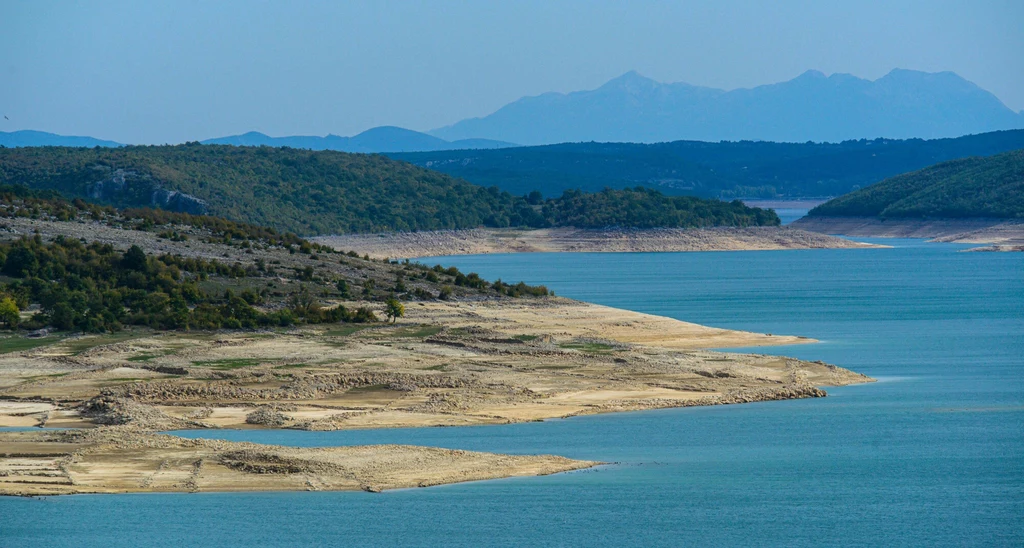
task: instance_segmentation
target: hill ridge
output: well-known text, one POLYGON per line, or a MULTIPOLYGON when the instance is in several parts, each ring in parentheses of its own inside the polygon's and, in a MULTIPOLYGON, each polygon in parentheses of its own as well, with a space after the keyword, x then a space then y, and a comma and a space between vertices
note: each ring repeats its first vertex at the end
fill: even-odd
POLYGON ((629 188, 640 185, 659 189, 668 194, 686 194, 726 199, 741 198, 775 199, 781 197, 832 197, 872 184, 894 175, 923 168, 942 161, 969 156, 986 156, 1024 147, 1024 130, 1007 130, 954 138, 894 140, 890 139, 856 140, 839 143, 786 143, 743 141, 712 142, 686 141, 647 144, 625 143, 572 143, 503 149, 499 151, 447 151, 392 154, 388 156, 454 175, 484 186, 494 185, 513 194, 523 194, 537 189, 548 196, 556 196, 566 189, 580 188, 586 191, 598 191, 604 188, 629 188))
POLYGON ((546 201, 539 193, 516 197, 495 187, 489 188, 384 156, 270 147, 244 147, 192 144, 109 148, 61 148, 53 147, 0 149, 0 183, 24 185, 34 189, 57 190, 67 197, 97 200, 119 207, 158 207, 195 214, 206 214, 302 234, 431 230, 488 227, 610 226, 647 227, 760 226, 780 224, 774 212, 747 207, 740 203, 685 197, 669 197, 649 189, 610 190, 592 194, 574 191, 546 201))
POLYGON ((971 157, 944 162, 916 171, 896 176, 821 204, 810 211, 809 217, 870 217, 882 219, 897 218, 919 219, 928 218, 957 218, 1024 219, 1024 148, 988 157, 971 157))

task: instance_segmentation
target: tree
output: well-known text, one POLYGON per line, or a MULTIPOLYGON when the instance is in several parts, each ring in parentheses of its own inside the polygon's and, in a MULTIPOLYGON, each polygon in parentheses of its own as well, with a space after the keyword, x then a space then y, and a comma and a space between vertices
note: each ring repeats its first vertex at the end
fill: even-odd
POLYGON ((371 278, 363 281, 363 287, 362 294, 365 299, 371 297, 374 290, 376 286, 375 280, 371 278))
POLYGON ((399 317, 403 317, 405 312, 405 308, 403 304, 395 298, 391 296, 385 303, 385 317, 395 323, 399 317))
POLYGON ((315 297, 312 295, 307 287, 303 285, 300 290, 289 297, 289 302, 292 311, 300 317, 315 319, 319 317, 321 308, 315 297))
POLYGON ((349 285, 346 280, 342 279, 337 282, 336 287, 340 294, 340 298, 347 299, 351 297, 349 285))
POLYGON ((75 323, 76 315, 74 310, 69 303, 62 301, 55 304, 50 314, 50 324, 60 330, 69 330, 75 327, 75 323))
POLYGON ((38 259, 33 251, 23 246, 19 245, 7 253, 5 261, 3 265, 3 272, 9 275, 17 277, 22 277, 35 271, 39 265, 38 259))
POLYGON ((144 251, 137 245, 132 245, 124 254, 121 264, 125 269, 142 272, 146 270, 146 256, 144 251))
POLYGON ((0 320, 7 328, 12 329, 18 325, 20 318, 20 311, 15 301, 10 297, 3 297, 0 301, 0 320))

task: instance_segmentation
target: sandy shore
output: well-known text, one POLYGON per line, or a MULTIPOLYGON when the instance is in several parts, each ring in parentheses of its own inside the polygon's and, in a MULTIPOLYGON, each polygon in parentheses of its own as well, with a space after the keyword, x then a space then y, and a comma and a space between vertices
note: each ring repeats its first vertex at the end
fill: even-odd
POLYGON ((761 250, 873 247, 869 245, 827 235, 784 227, 758 227, 752 228, 675 229, 629 230, 615 229, 594 230, 569 228, 530 230, 484 228, 469 230, 323 236, 312 240, 346 251, 354 251, 377 258, 407 258, 475 254, 529 252, 659 252, 761 250))
POLYGON ((810 231, 826 234, 840 234, 853 237, 910 238, 923 238, 941 242, 979 244, 993 244, 982 248, 971 249, 981 251, 1017 251, 1024 250, 1024 220, 1000 219, 894 219, 882 220, 874 218, 850 217, 805 217, 794 222, 791 226, 810 231))
POLYGON ((63 340, 34 350, 0 354, 0 426, 85 426, 129 423, 159 429, 221 427, 278 427, 324 429, 500 424, 617 410, 716 404, 820 395, 809 387, 867 382, 871 379, 838 367, 771 356, 715 352, 708 348, 809 343, 812 339, 726 330, 561 298, 457 303, 429 302, 410 304, 404 324, 353 327, 354 331, 307 327, 276 332, 200 333, 159 333, 141 331, 115 336, 92 336, 63 340))
POLYGON ((715 328, 668 318, 563 298, 549 298, 529 301, 457 303, 430 302, 416 305, 416 312, 433 322, 455 328, 486 327, 510 336, 525 334, 538 334, 565 340, 584 339, 605 339, 620 343, 640 344, 669 349, 682 349, 691 350, 717 348, 769 346, 814 343, 814 339, 799 336, 766 334, 715 328))
POLYGON ((600 463, 546 455, 521 456, 399 445, 311 448, 298 448, 209 440, 192 440, 116 427, 108 427, 89 431, 0 433, 0 465, 0 495, 45 495, 97 493, 319 490, 359 490, 374 491, 521 476, 538 476, 592 467, 600 463))
POLYGON ((828 364, 780 357, 712 351, 707 348, 813 342, 805 338, 731 331, 559 298, 523 300, 409 303, 406 321, 393 325, 308 327, 264 332, 196 333, 137 331, 59 339, 30 350, 0 354, 0 426, 38 426, 79 428, 70 432, 0 433, 0 494, 52 494, 98 492, 319 489, 386 489, 575 470, 597 464, 549 456, 511 456, 406 446, 386 446, 304 449, 181 439, 154 432, 186 428, 287 428, 313 430, 501 424, 620 411, 727 404, 826 396, 819 387, 869 382, 874 379, 828 364))
MULTIPOLYGON (((179 476, 190 462, 218 463, 224 459, 186 441, 152 440, 147 432, 184 428, 289 428, 313 430, 501 424, 601 413, 679 407, 724 405, 826 395, 819 387, 869 382, 873 379, 831 365, 767 355, 720 352, 707 348, 813 342, 806 338, 715 329, 641 313, 553 297, 523 300, 410 303, 407 321, 393 325, 322 327, 260 332, 187 333, 140 331, 59 339, 32 349, 0 354, 0 426, 49 426, 106 430, 126 427, 159 452, 141 454, 118 438, 103 440, 105 450, 83 459, 76 491, 170 490, 171 483, 157 481, 134 487, 143 472, 177 463, 179 476)), ((553 458, 519 460, 463 453, 453 464, 391 482, 362 478, 360 486, 400 487, 476 478, 551 472, 591 465, 553 458), (511 464, 486 476, 471 463, 497 460, 511 464)), ((0 450, 0 470, 39 464, 40 454, 54 462, 80 452, 57 445, 60 439, 7 436, 0 450)), ((212 490, 301 488, 295 477, 244 481, 235 469, 230 477, 201 484, 212 490)), ((0 493, 52 493, 50 486, 38 489, 8 478, 0 493)), ((390 449, 415 461, 424 448, 390 449)), ((329 458, 340 467, 350 455, 339 450, 329 458)), ((277 449, 280 458, 309 458, 277 449)), ((334 489, 355 489, 352 482, 340 482, 334 489)))

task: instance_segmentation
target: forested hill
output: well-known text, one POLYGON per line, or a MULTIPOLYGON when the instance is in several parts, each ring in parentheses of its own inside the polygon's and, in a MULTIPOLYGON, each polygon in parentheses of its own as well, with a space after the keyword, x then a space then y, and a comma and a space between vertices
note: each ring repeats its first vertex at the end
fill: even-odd
POLYGON ((426 230, 515 226, 534 227, 561 226, 684 227, 778 225, 775 213, 719 201, 667 196, 644 190, 611 191, 594 194, 571 192, 559 198, 545 200, 536 192, 527 199, 382 156, 268 147, 240 147, 191 143, 183 145, 85 149, 56 147, 0 149, 0 183, 54 190, 70 198, 82 198, 119 207, 156 207, 193 214, 208 214, 300 234, 426 230))
POLYGON ((595 191, 605 188, 628 188, 640 185, 658 189, 667 194, 684 194, 727 199, 740 198, 816 197, 837 196, 899 174, 919 169, 944 161, 973 156, 987 156, 1024 147, 1024 130, 994 132, 948 139, 884 139, 849 141, 838 143, 783 143, 752 141, 726 142, 681 141, 651 144, 619 143, 568 143, 545 146, 481 150, 396 153, 389 156, 450 174, 484 186, 493 185, 516 195, 536 189, 548 196, 557 196, 567 189, 595 191))
POLYGON ((941 163, 921 170, 890 178, 876 184, 829 201, 810 211, 809 216, 819 217, 938 218, 1011 218, 1024 219, 1024 149, 987 157, 974 157, 941 163))

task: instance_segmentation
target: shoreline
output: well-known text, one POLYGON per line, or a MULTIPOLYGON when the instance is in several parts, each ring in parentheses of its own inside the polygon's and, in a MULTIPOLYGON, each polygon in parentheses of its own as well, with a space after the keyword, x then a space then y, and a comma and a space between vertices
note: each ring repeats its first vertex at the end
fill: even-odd
POLYGON ((573 228, 529 229, 503 229, 487 228, 426 232, 407 232, 318 236, 309 240, 344 251, 351 251, 374 258, 404 259, 408 258, 501 253, 571 252, 660 252, 727 251, 884 247, 788 227, 771 227, 683 229, 580 229, 573 228))
POLYGON ((327 430, 507 424, 617 412, 824 397, 823 387, 874 382, 869 377, 829 364, 782 357, 708 350, 714 348, 814 343, 808 338, 734 331, 556 297, 538 299, 410 303, 406 320, 397 324, 358 326, 338 332, 323 326, 278 331, 195 333, 137 331, 112 339, 105 335, 65 338, 37 348, 0 355, 0 424, 63 427, 70 430, 0 431, 0 494, 67 494, 72 493, 391 489, 563 472, 601 464, 548 455, 516 456, 411 446, 359 446, 313 449, 182 438, 157 432, 187 429, 256 428, 327 430), (97 343, 86 351, 79 350, 91 340, 97 343))
POLYGON ((591 468, 605 463, 545 455, 513 455, 395 444, 304 448, 208 439, 193 439, 120 427, 106 427, 84 431, 0 433, 0 453, 7 452, 6 467, 0 479, 0 496, 41 496, 86 494, 311 491, 366 491, 370 492, 517 477, 533 477, 591 468), (10 457, 11 448, 20 452, 10 457))
POLYGON ((928 239, 935 242, 973 244, 989 244, 985 247, 974 248, 966 251, 1024 251, 1024 220, 975 218, 967 219, 881 219, 870 217, 803 217, 789 225, 800 229, 825 234, 839 234, 851 237, 904 238, 928 239))

